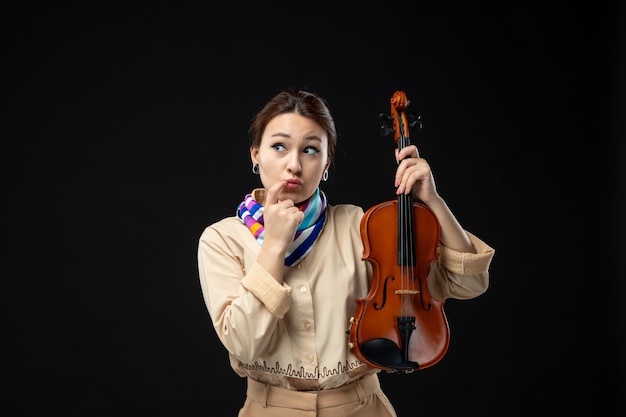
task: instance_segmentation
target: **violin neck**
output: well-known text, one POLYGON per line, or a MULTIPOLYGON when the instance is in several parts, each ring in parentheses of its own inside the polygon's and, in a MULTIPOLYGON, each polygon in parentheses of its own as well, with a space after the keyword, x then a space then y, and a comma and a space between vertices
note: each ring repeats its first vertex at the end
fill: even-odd
POLYGON ((416 266, 416 261, 415 256, 416 250, 416 246, 414 228, 414 222, 413 201, 411 195, 400 194, 398 197, 398 266, 416 266))

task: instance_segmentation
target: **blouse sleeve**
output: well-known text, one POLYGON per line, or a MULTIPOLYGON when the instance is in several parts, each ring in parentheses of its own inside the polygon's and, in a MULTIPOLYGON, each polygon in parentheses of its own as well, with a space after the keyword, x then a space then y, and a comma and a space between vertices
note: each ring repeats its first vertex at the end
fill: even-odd
POLYGON ((428 279, 429 289, 433 298, 442 300, 447 298, 464 299, 470 299, 478 296, 487 290, 489 283, 489 266, 493 257, 495 250, 474 235, 466 231, 466 232, 477 253, 465 253, 455 251, 442 245, 439 248, 439 262, 433 264, 429 273, 428 279))
POLYGON ((289 308, 291 289, 285 284, 281 285, 255 261, 249 271, 245 272, 244 263, 244 248, 241 242, 218 227, 209 226, 203 232, 199 240, 198 251, 198 268, 203 297, 218 337, 229 352, 244 361, 252 362, 268 348, 272 337, 279 329, 279 321, 289 308))

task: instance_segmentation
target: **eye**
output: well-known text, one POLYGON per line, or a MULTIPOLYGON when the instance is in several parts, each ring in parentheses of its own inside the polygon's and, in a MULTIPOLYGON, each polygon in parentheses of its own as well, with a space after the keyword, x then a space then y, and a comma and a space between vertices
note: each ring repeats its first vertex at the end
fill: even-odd
POLYGON ((276 150, 276 151, 281 152, 285 150, 286 150, 286 148, 283 144, 279 143, 277 143, 270 146, 276 150))
POLYGON ((321 151, 317 148, 312 146, 309 146, 304 149, 304 153, 305 153, 309 155, 314 155, 319 153, 321 151))

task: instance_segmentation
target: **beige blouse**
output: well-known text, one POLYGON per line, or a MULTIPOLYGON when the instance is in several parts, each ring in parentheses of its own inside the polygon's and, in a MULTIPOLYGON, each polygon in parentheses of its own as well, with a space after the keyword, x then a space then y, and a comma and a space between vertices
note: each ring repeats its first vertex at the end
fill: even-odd
MULTIPOLYGON (((326 224, 311 252, 296 267, 286 267, 282 286, 255 261, 260 247, 246 226, 235 216, 226 218, 206 227, 199 240, 198 253, 199 275, 203 296, 217 335, 228 352, 232 368, 238 375, 285 388, 300 390, 314 390, 334 388, 379 371, 360 361, 350 348, 347 333, 356 308, 355 299, 367 296, 372 273, 369 262, 362 260, 363 250, 360 227, 363 210, 358 206, 342 204, 328 207, 326 224)), ((438 261, 432 265, 428 277, 429 290, 434 298, 443 300, 447 298, 468 299, 478 296, 487 289, 489 280, 488 269, 495 250, 468 232, 477 253, 459 253, 443 246, 438 249, 438 261)))

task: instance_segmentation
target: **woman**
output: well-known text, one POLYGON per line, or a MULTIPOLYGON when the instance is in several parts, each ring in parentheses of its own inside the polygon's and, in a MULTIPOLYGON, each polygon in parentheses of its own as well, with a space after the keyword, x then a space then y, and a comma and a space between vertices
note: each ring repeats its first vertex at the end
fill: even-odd
MULTIPOLYGON (((247 378, 247 398, 238 416, 396 416, 395 411, 380 387, 377 373, 381 370, 359 360, 350 346, 346 331, 355 312, 355 299, 367 296, 372 276, 371 264, 363 259, 363 245, 359 230, 364 209, 350 204, 329 205, 319 183, 327 180, 337 141, 335 126, 325 101, 314 93, 289 89, 276 95, 255 116, 250 127, 252 173, 258 174, 263 187, 254 190, 238 205, 237 214, 207 226, 199 240, 198 255, 199 273, 204 299, 218 336, 229 353, 231 366, 238 375, 247 378)), ((431 208, 440 223, 438 259, 430 268, 427 281, 432 297, 442 300, 447 298, 468 299, 482 294, 488 288, 488 268, 494 252, 486 243, 464 230, 437 191, 429 165, 412 145, 395 152, 398 165, 395 182, 398 195, 410 193, 431 208)))

